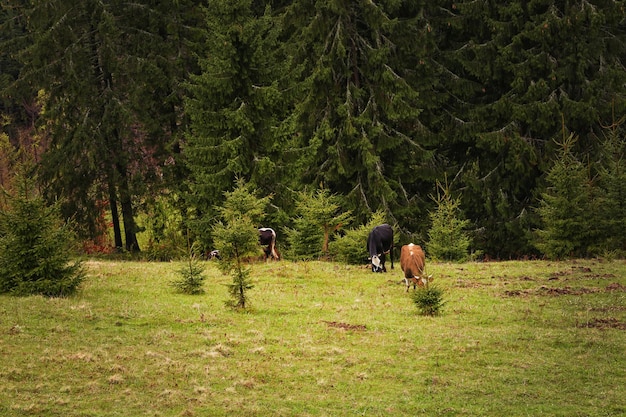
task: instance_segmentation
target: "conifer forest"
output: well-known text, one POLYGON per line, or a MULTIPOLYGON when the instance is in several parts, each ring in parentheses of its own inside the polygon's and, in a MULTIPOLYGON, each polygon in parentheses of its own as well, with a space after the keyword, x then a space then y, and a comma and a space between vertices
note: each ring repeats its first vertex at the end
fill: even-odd
POLYGON ((451 222, 441 222, 436 212, 445 204, 468 240, 467 254, 492 259, 626 255, 626 1, 620 0, 471 0, 136 0, 132 1, 56 0, 0 0, 0 187, 0 209, 4 209, 24 178, 35 181, 34 191, 49 205, 58 205, 62 218, 71 223, 84 248, 149 253, 164 247, 187 247, 190 240, 207 250, 215 244, 213 234, 226 194, 242 183, 265 205, 259 226, 273 227, 279 233, 279 246, 286 255, 290 250, 286 235, 307 237, 305 220, 320 201, 330 207, 334 226, 323 230, 324 244, 366 224, 375 216, 394 226, 398 241, 425 245, 451 222))

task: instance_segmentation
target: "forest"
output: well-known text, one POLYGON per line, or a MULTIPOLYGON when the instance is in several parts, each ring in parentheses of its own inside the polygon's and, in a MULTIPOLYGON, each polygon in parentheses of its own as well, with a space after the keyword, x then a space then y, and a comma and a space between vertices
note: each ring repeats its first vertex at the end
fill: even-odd
POLYGON ((431 0, 210 0, 60 1, 0 0, 0 187, 0 209, 4 209, 23 175, 36 182, 37 194, 69 220, 87 251, 117 250, 158 254, 193 240, 207 250, 213 246, 213 226, 218 220, 225 194, 244 181, 260 199, 268 198, 262 224, 282 232, 296 229, 316 196, 329 199, 345 230, 364 226, 377 214, 393 225, 401 241, 427 245, 437 209, 447 200, 469 239, 468 251, 489 259, 517 259, 529 257, 587 257, 626 254, 626 68, 626 2, 607 0, 555 1, 431 0), (145 244, 137 237, 142 233, 151 236, 145 244))

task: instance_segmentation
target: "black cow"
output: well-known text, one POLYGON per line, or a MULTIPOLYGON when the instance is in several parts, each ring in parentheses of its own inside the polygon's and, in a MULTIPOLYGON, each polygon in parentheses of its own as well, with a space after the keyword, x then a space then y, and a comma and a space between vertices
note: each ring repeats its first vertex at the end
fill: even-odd
POLYGON ((259 228, 259 242, 263 247, 264 252, 266 261, 269 257, 275 260, 280 260, 280 255, 276 248, 276 233, 273 229, 269 228, 259 228))
POLYGON ((393 230, 391 226, 387 224, 383 224, 373 228, 371 232, 369 233, 367 241, 367 248, 372 267, 372 272, 386 272, 385 263, 387 253, 390 253, 391 263, 391 267, 393 270, 393 230))

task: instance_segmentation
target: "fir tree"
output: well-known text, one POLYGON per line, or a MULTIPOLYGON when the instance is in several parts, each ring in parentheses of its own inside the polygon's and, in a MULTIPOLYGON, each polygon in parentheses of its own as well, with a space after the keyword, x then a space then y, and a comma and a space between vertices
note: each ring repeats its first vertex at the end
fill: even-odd
POLYGON ((297 206, 298 217, 294 220, 294 227, 285 229, 291 255, 295 258, 311 259, 329 256, 329 243, 334 233, 352 221, 350 211, 342 211, 339 196, 331 194, 327 189, 320 189, 314 193, 300 192, 297 206))
POLYGON ((271 2, 244 0, 220 0, 210 2, 206 10, 206 56, 200 60, 201 74, 193 77, 187 86, 189 94, 186 104, 186 110, 190 117, 190 128, 185 149, 186 161, 191 173, 190 200, 200 216, 195 228, 199 235, 211 236, 210 226, 218 214, 213 210, 222 200, 223 192, 231 189, 236 177, 244 178, 253 185, 269 194, 279 195, 284 191, 279 188, 280 162, 284 147, 275 140, 275 126, 283 105, 278 84, 283 63, 277 56, 279 30, 269 7, 263 7, 271 2))
POLYGON ((247 258, 258 256, 260 251, 259 240, 259 233, 256 225, 263 218, 265 208, 269 202, 269 197, 259 198, 250 190, 250 186, 242 179, 238 179, 234 191, 224 193, 224 203, 222 207, 217 208, 221 220, 213 226, 213 231, 215 242, 215 246, 220 252, 220 269, 226 273, 230 273, 233 278, 233 283, 228 285, 230 298, 225 305, 244 310, 249 304, 248 290, 253 288, 250 278, 251 268, 244 263, 247 258))
POLYGON ((448 184, 443 185, 438 183, 438 195, 432 198, 436 201, 436 209, 430 213, 431 227, 428 233, 429 239, 427 248, 430 257, 438 260, 465 261, 468 256, 468 249, 471 242, 467 234, 466 229, 470 222, 461 217, 460 206, 460 199, 452 197, 448 184))
POLYGON ((572 146, 577 138, 573 135, 569 135, 561 144, 561 154, 547 174, 548 187, 542 195, 542 199, 538 210, 543 222, 543 228, 537 231, 538 239, 536 245, 542 253, 551 258, 583 257, 588 255, 588 247, 593 244, 592 234, 595 227, 594 221, 596 217, 591 205, 591 190, 586 167, 572 154, 572 146))
POLYGON ((607 133, 603 142, 604 156, 599 168, 599 185, 604 197, 595 211, 598 216, 599 234, 601 241, 599 245, 599 251, 616 251, 622 254, 626 253, 626 143, 616 123, 612 128, 607 129, 607 133))
POLYGON ((543 188, 542 177, 555 153, 552 139, 559 137, 562 127, 581 136, 572 153, 579 155, 589 153, 593 160, 602 152, 594 138, 599 132, 598 120, 609 120, 614 107, 622 111, 626 105, 625 76, 620 58, 625 50, 623 21, 626 11, 619 2, 588 1, 500 2, 469 1, 438 2, 441 7, 430 9, 430 22, 437 37, 436 48, 431 57, 441 70, 434 85, 441 105, 426 109, 428 119, 439 123, 430 127, 441 133, 440 155, 447 160, 448 176, 456 178, 457 189, 463 189, 464 212, 481 231, 475 242, 493 256, 516 256, 533 251, 530 231, 541 222, 533 209, 543 188))
POLYGON ((71 260, 73 236, 68 224, 61 221, 58 206, 47 206, 42 198, 36 194, 33 181, 21 174, 16 181, 16 195, 8 197, 9 208, 0 210, 0 292, 21 295, 38 294, 51 297, 66 296, 73 294, 84 279, 84 273, 81 262, 71 260))
POLYGON ((430 137, 420 120, 421 103, 417 92, 408 81, 416 57, 406 51, 416 52, 407 44, 418 45, 425 35, 415 23, 420 10, 410 8, 407 2, 338 1, 332 0, 316 1, 308 0, 295 2, 287 8, 284 19, 289 51, 293 57, 290 68, 295 78, 295 107, 287 123, 292 132, 288 146, 298 151, 288 155, 298 171, 296 178, 310 185, 321 185, 334 193, 345 196, 346 208, 362 221, 379 208, 392 214, 410 206, 414 214, 422 205, 409 204, 427 171, 426 167, 432 156, 428 149, 430 137))

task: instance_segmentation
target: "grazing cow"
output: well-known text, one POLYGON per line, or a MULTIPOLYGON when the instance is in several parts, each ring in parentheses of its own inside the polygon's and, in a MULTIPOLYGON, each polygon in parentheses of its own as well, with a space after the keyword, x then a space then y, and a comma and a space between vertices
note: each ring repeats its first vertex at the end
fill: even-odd
POLYGON ((214 249, 208 253, 207 258, 208 260, 215 259, 221 259, 220 255, 220 251, 216 249, 214 249))
POLYGON ((417 285, 421 287, 427 285, 432 276, 424 277, 425 259, 425 254, 421 247, 422 246, 411 244, 402 246, 400 256, 401 268, 404 273, 404 279, 406 286, 407 293, 412 282, 414 290, 417 285))
POLYGON ((265 261, 269 258, 276 260, 280 260, 280 255, 276 248, 276 233, 273 229, 269 228, 259 228, 259 243, 263 246, 265 261))
POLYGON ((393 230, 391 226, 387 224, 383 224, 373 228, 371 232, 369 233, 367 241, 367 248, 371 262, 372 272, 386 272, 385 263, 387 253, 390 253, 391 263, 391 267, 393 270, 393 230))

